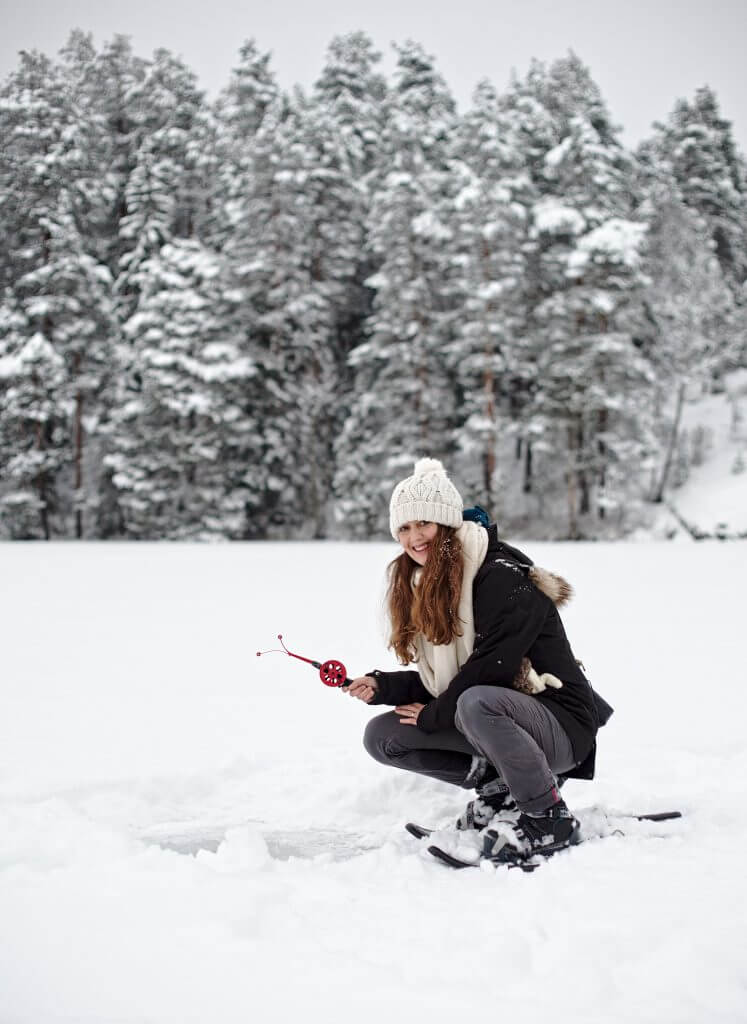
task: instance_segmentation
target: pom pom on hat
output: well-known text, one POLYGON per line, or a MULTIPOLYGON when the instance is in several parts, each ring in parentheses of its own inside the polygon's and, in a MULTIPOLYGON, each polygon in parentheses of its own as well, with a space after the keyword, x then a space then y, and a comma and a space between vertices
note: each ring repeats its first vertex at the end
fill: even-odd
POLYGON ((421 458, 415 463, 413 476, 420 476, 430 472, 437 472, 445 474, 445 470, 442 463, 439 460, 430 458, 421 458))
POLYGON ((437 459, 423 458, 416 462, 413 475, 403 480, 395 486, 390 503, 390 528, 393 538, 397 541, 399 528, 406 522, 423 521, 433 522, 456 528, 462 524, 463 501, 460 494, 448 477, 442 463, 437 459))

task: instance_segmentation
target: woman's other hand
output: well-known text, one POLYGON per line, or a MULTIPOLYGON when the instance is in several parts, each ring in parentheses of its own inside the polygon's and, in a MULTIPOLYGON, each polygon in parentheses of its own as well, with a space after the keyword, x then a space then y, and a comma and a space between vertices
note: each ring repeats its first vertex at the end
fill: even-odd
POLYGON ((370 676, 356 677, 347 689, 347 692, 352 696, 366 703, 370 703, 378 689, 378 684, 374 677, 370 676))
POLYGON ((395 711, 400 717, 400 723, 408 725, 417 725, 418 717, 425 705, 421 703, 411 703, 411 704, 396 706, 395 711))

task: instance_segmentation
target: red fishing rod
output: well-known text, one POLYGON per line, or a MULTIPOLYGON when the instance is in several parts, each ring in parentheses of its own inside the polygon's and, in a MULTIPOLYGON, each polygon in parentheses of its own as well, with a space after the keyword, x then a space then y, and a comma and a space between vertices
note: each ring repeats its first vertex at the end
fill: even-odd
POLYGON ((282 633, 277 635, 283 648, 256 652, 258 657, 270 653, 284 653, 289 656, 305 662, 318 669, 321 681, 326 685, 332 687, 347 687, 354 681, 347 677, 346 669, 343 663, 336 659, 330 659, 321 663, 289 651, 283 641, 282 633))

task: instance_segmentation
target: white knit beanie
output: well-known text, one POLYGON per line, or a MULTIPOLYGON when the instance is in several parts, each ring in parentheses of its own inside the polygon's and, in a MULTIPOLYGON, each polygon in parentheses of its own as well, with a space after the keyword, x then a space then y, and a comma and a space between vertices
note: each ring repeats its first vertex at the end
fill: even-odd
POLYGON ((407 522, 426 521, 457 528, 463 523, 463 505, 461 496, 454 485, 449 479, 441 462, 435 459, 423 458, 416 462, 413 475, 401 481, 395 486, 390 503, 390 529, 395 540, 399 539, 398 529, 407 522))

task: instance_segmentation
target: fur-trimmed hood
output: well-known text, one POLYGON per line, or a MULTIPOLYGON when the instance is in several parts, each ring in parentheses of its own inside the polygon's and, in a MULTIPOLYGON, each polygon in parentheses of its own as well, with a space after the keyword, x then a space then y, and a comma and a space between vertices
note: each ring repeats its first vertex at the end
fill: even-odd
POLYGON ((573 590, 570 584, 562 577, 550 571, 537 566, 531 566, 528 572, 528 577, 540 591, 550 598, 557 607, 563 607, 570 601, 573 595, 573 590))

